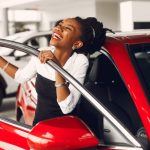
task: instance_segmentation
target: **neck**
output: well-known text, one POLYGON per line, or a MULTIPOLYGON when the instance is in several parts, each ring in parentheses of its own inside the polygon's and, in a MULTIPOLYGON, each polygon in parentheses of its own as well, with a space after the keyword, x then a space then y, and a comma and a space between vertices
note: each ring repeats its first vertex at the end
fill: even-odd
POLYGON ((72 50, 68 49, 70 50, 65 50, 67 49, 64 50, 56 48, 54 52, 54 54, 55 56, 62 66, 64 65, 71 55, 72 54, 72 50))

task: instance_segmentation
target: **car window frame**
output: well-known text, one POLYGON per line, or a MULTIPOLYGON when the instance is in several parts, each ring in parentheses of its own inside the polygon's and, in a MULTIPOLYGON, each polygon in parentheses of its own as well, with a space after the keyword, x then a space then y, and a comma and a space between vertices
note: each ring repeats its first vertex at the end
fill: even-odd
MULTIPOLYGON (((54 62, 50 60, 46 63, 48 64, 54 69, 64 76, 64 78, 70 82, 75 88, 79 90, 84 97, 98 110, 118 129, 131 144, 134 147, 140 148, 141 146, 141 144, 131 135, 129 131, 125 129, 119 121, 100 103, 98 99, 91 94, 90 91, 89 91, 80 83, 65 70, 59 66, 54 62)), ((4 46, 5 47, 17 49, 23 52, 30 53, 28 54, 33 55, 37 57, 38 57, 39 51, 31 47, 18 42, 11 41, 2 39, 0 39, 0 46, 4 46)), ((2 120, 0 116, 0 121, 4 122, 8 122, 8 120, 3 119, 2 120)), ((14 124, 10 124, 13 125, 15 125, 14 124)), ((11 121, 9 122, 11 123, 11 121)), ((29 130, 28 128, 27 130, 29 130)))
POLYGON ((148 91, 148 88, 146 87, 145 80, 142 76, 141 72, 140 74, 140 69, 136 61, 133 51, 135 51, 134 48, 136 46, 140 46, 138 47, 145 45, 150 45, 150 43, 146 42, 145 43, 133 44, 126 44, 128 52, 134 67, 136 72, 137 72, 138 77, 141 84, 144 90, 143 90, 146 95, 148 99, 148 103, 150 104, 150 95, 148 91))

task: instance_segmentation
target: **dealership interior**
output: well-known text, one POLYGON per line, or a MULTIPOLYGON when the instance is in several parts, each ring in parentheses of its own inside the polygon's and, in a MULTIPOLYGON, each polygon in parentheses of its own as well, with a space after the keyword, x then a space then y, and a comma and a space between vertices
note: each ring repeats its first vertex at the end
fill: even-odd
POLYGON ((54 23, 59 19, 70 17, 79 16, 84 17, 93 16, 102 22, 103 22, 104 26, 108 27, 114 31, 131 31, 135 29, 146 29, 150 28, 150 23, 149 19, 150 13, 150 0, 75 0, 77 1, 71 0, 14 0, 0 0, 0 15, 0 37, 11 35, 19 31, 17 30, 30 29, 28 30, 45 31, 50 30, 54 23))
MULTIPOLYGON (((150 150, 150 80, 150 0, 0 0, 0 101, 0 149, 13 150, 33 149, 44 150, 52 149, 53 150, 71 150, 75 149, 102 150, 150 150), (74 33, 69 32, 76 27, 66 24, 72 29, 63 26, 63 21, 56 25, 57 21, 66 18, 72 18, 77 16, 83 18, 92 17, 96 18, 101 27, 100 32, 97 33, 93 26, 88 24, 88 32, 85 33, 80 23, 77 27, 81 27, 78 37, 84 41, 78 40, 78 48, 74 47, 74 33), (55 118, 40 120, 34 127, 33 122, 36 115, 37 106, 40 106, 39 101, 40 97, 47 105, 45 99, 55 99, 61 96, 60 100, 54 101, 54 105, 50 102, 54 107, 57 106, 56 111, 62 107, 65 111, 66 107, 73 110, 60 114, 55 118), (46 50, 53 56, 47 60, 42 55, 41 50, 46 50), (61 65, 59 58, 57 54, 65 54, 65 60, 61 65), (53 85, 54 91, 46 87, 50 80, 53 85), (83 32, 89 36, 87 40, 80 36, 83 32), (79 49, 86 45, 87 50, 84 52, 79 49), (45 59, 42 65, 38 58, 45 59), (47 98, 47 95, 53 95, 58 97, 53 97, 47 98), (38 79, 42 79, 42 82, 38 85, 38 79), (67 33, 72 33, 70 39, 67 33), (82 68, 85 71, 81 76, 82 68), (71 44, 65 43, 67 41, 72 42, 71 44), (82 59, 76 59, 78 55, 82 59), (67 31, 65 36, 64 27, 67 31), (52 75, 52 80, 48 77, 52 75), (84 82, 80 83, 80 78, 84 82), (59 85, 57 81, 62 81, 59 85), (73 101, 77 97, 78 101, 73 101), (41 98, 42 93, 45 97, 41 98), (16 83, 18 74, 18 83, 16 83), (79 114, 79 116, 72 113, 79 114)), ((45 106, 42 110, 44 112, 45 106)))

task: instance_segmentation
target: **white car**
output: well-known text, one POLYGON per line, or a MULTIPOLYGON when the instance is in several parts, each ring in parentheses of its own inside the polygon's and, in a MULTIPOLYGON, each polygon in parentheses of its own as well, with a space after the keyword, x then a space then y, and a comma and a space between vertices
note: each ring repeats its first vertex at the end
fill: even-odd
MULTIPOLYGON (((27 32, 22 32, 14 34, 4 38, 2 39, 5 39, 13 41, 22 43, 26 45, 28 45, 37 49, 41 47, 45 47, 49 45, 50 35, 51 37, 51 31, 36 32, 34 31, 25 31, 27 32)), ((0 106, 2 103, 3 98, 7 97, 11 97, 16 95, 17 87, 18 87, 18 83, 17 83, 10 77, 0 69, 0 106)), ((30 57, 29 55, 23 52, 18 51, 14 49, 4 48, 5 47, 0 47, 0 56, 2 56, 6 59, 13 64, 17 65, 18 67, 22 67, 29 61, 30 57)))

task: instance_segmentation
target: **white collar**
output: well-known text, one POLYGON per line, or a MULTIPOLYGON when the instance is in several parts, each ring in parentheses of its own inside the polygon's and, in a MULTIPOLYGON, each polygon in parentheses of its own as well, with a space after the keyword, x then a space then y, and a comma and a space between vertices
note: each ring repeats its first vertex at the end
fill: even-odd
POLYGON ((75 52, 73 52, 73 53, 69 59, 67 60, 63 67, 66 71, 68 68, 69 70, 70 66, 71 68, 74 63, 78 54, 75 52))

